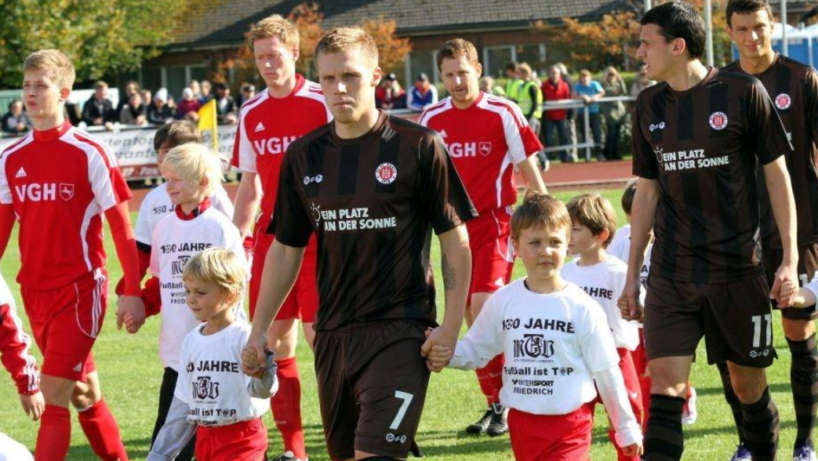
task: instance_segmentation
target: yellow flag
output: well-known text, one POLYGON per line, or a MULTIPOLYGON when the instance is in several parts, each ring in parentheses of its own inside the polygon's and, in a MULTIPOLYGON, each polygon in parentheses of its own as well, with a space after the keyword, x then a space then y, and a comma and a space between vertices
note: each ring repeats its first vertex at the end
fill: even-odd
POLYGON ((213 151, 218 152, 217 112, 216 99, 212 99, 204 104, 197 112, 199 116, 198 126, 199 130, 203 132, 207 130, 211 130, 213 151))

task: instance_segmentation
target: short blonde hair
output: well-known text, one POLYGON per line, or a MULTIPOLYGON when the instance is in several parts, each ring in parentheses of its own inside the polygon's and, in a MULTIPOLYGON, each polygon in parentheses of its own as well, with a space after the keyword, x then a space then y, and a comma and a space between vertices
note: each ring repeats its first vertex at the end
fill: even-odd
POLYGON ((315 47, 314 60, 317 68, 317 60, 321 54, 327 54, 343 52, 357 48, 361 50, 363 56, 367 59, 371 61, 374 66, 378 66, 378 50, 375 41, 367 32, 360 28, 356 27, 342 27, 334 29, 322 37, 315 47))
POLYGON ((292 46, 297 49, 300 43, 300 38, 299 33, 294 24, 279 15, 275 14, 267 17, 252 26, 248 35, 248 39, 251 45, 258 40, 274 37, 278 38, 284 45, 292 46))
POLYGON ((53 81, 61 88, 72 89, 76 76, 74 65, 66 55, 60 51, 55 49, 38 50, 30 55, 24 60, 24 72, 34 69, 46 71, 48 78, 53 81))
POLYGON ((608 230, 608 236, 602 246, 606 247, 610 244, 616 231, 616 214, 610 201, 606 198, 597 193, 585 193, 571 199, 567 204, 567 208, 572 221, 588 228, 594 236, 598 235, 604 230, 608 230))
POLYGON ((445 42, 437 52, 437 65, 440 70, 443 59, 459 59, 465 56, 468 62, 476 68, 479 63, 477 51, 474 45, 465 39, 457 38, 445 42))
POLYGON ((222 172, 221 161, 218 155, 201 144, 193 143, 187 143, 173 148, 166 155, 161 167, 163 173, 169 171, 179 175, 186 181, 192 184, 199 184, 204 178, 208 179, 204 192, 205 196, 213 195, 217 185, 222 182, 222 172))
POLYGON ((213 284, 233 296, 238 300, 244 293, 247 275, 246 266, 235 253, 222 248, 212 247, 194 255, 185 263, 182 280, 195 280, 213 284))
POLYGON ((511 220, 511 232, 513 241, 518 241, 520 235, 523 230, 534 227, 541 227, 549 230, 558 231, 563 230, 566 234, 566 238, 570 238, 571 224, 571 219, 565 205, 561 201, 550 195, 533 192, 528 192, 525 197, 522 204, 514 211, 511 220))

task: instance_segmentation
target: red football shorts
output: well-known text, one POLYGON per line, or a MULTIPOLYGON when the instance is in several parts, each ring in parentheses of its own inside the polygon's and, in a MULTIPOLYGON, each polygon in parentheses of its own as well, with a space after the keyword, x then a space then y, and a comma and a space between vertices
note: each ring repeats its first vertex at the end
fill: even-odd
POLYGON ((107 308, 107 296, 108 282, 106 273, 102 268, 89 273, 72 283, 55 289, 40 290, 21 287, 21 292, 26 312, 29 318, 35 340, 43 355, 42 374, 77 381, 85 381, 88 373, 96 370, 91 351, 102 326, 107 308))
MULTIPOLYGON (((316 274, 317 241, 314 234, 310 239, 306 248, 299 274, 291 291, 276 316, 276 320, 299 318, 306 323, 313 323, 318 309, 318 292, 316 274)), ((249 304, 251 319, 254 315, 256 303, 258 298, 263 268, 267 253, 274 239, 274 235, 268 234, 260 227, 256 225, 255 242, 253 252, 249 290, 250 299, 249 304)))
POLYGON ((266 427, 260 417, 252 420, 219 427, 212 427, 198 426, 196 436, 195 455, 196 461, 263 461, 268 444, 266 427))
POLYGON ((514 260, 514 253, 511 241, 510 227, 511 213, 510 208, 501 208, 482 212, 480 216, 466 222, 472 259, 472 275, 469 293, 469 301, 473 293, 492 293, 505 285, 510 281, 514 260))
POLYGON ((565 415, 536 415, 519 411, 511 408, 508 415, 508 425, 512 450, 517 461, 588 461, 593 427, 593 415, 589 406, 585 404, 573 412, 565 415))

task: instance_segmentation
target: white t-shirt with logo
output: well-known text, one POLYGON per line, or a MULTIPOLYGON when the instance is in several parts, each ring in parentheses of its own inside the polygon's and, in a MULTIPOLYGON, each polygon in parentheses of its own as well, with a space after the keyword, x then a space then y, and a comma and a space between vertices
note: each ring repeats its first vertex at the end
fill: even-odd
POLYGON ((617 348, 625 348, 632 351, 636 348, 639 342, 638 327, 636 323, 623 319, 617 304, 619 298, 624 290, 627 274, 627 265, 617 258, 609 255, 605 261, 589 266, 580 266, 577 259, 565 264, 562 269, 561 274, 564 279, 579 286, 594 300, 603 308, 617 348))
MULTIPOLYGON (((201 324, 192 314, 186 302, 186 294, 182 279, 184 265, 190 257, 210 247, 224 248, 233 252, 244 262, 246 259, 238 229, 222 212, 210 207, 191 220, 182 220, 174 212, 166 216, 156 225, 151 242, 151 250, 150 273, 159 279, 162 306, 159 348, 159 356, 165 366, 179 371, 179 356, 182 342, 187 334, 201 324)), ((243 309, 239 307, 237 315, 244 316, 243 309)))
POLYGON ((274 395, 279 383, 273 376, 267 376, 265 382, 269 383, 269 389, 258 389, 262 382, 244 374, 241 365, 241 352, 250 336, 251 326, 244 320, 237 320, 217 333, 206 335, 202 334, 203 325, 190 332, 184 339, 181 350, 181 367, 175 390, 174 396, 189 405, 190 409, 187 420, 191 423, 206 426, 223 426, 258 418, 270 408, 269 398, 257 398, 250 395, 262 393, 274 395))
POLYGON ((528 413, 540 415, 561 415, 571 413, 597 396, 592 373, 618 366, 619 359, 604 313, 600 307, 576 285, 569 282, 563 290, 549 294, 540 294, 529 291, 522 278, 500 289, 489 297, 480 314, 462 340, 458 341, 450 367, 464 369, 473 369, 483 366, 500 352, 506 354, 500 398, 503 405, 528 413))
MULTIPOLYGON (((158 223, 166 216, 174 211, 175 206, 172 202, 167 192, 167 184, 163 183, 152 190, 146 195, 140 207, 134 231, 135 239, 139 242, 150 245, 153 231, 158 223)), ((210 198, 211 206, 222 213, 232 221, 234 213, 234 207, 225 189, 220 185, 215 188, 213 195, 210 198)))

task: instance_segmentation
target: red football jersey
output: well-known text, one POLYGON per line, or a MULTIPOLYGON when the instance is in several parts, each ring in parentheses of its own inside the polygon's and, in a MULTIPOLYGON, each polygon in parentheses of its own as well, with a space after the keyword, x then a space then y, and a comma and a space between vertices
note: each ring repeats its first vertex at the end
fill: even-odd
POLYGON ((322 91, 319 84, 304 79, 301 75, 297 75, 297 83, 292 93, 284 98, 274 98, 265 90, 242 105, 233 154, 233 165, 244 172, 257 173, 260 177, 263 193, 261 204, 261 216, 270 217, 274 208, 280 169, 284 153, 291 142, 327 123, 333 118, 325 103, 322 91))
POLYGON ((520 163, 543 148, 518 106, 511 101, 481 92, 476 102, 466 109, 459 109, 454 106, 450 97, 426 109, 422 115, 419 123, 439 132, 447 146, 449 154, 478 212, 509 206, 516 202, 517 194, 513 176, 513 165, 520 163))
POLYGON ((87 134, 78 131, 67 122, 61 126, 45 131, 34 131, 5 150, 0 161, 0 203, 12 205, 20 225, 19 241, 22 263, 17 279, 21 285, 35 289, 50 289, 66 285, 87 273, 104 266, 106 257, 103 246, 102 212, 130 198, 131 192, 117 167, 116 158, 110 148, 87 134))

